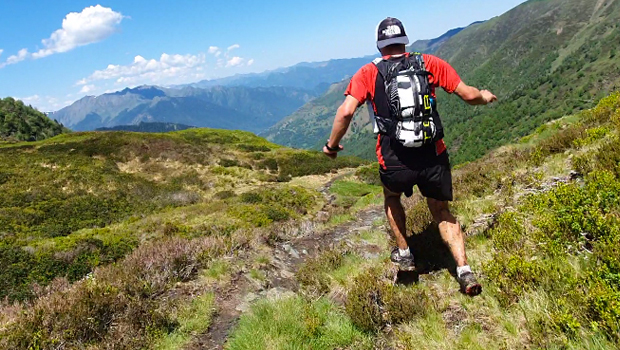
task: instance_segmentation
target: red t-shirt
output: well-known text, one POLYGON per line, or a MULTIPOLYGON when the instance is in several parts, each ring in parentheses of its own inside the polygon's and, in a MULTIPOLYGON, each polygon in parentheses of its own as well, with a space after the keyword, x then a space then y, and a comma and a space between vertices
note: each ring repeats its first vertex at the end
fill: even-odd
MULTIPOLYGON (((423 59, 425 64, 425 68, 434 75, 429 77, 429 83, 431 84, 432 94, 435 97, 435 88, 440 87, 449 93, 453 93, 461 81, 461 78, 453 67, 445 61, 435 56, 427 54, 423 54, 423 59)), ((355 74, 352 78, 344 95, 349 95, 357 99, 361 103, 374 99, 375 91, 375 87, 378 71, 377 67, 372 62, 365 65, 359 70, 355 74)), ((447 149, 443 140, 438 140, 436 144, 437 155, 442 153, 447 149)), ((384 60, 390 58, 390 56, 383 56, 384 60)))

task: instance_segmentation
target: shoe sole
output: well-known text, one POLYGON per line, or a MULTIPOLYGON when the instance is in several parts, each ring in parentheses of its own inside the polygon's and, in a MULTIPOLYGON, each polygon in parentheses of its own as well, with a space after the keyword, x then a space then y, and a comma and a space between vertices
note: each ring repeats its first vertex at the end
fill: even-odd
POLYGON ((415 266, 409 267, 403 267, 399 264, 392 261, 391 262, 394 266, 398 267, 399 271, 403 271, 410 272, 416 271, 416 267, 415 266))
POLYGON ((476 283, 469 286, 465 289, 465 294, 469 296, 476 296, 482 293, 482 286, 478 283, 476 283))

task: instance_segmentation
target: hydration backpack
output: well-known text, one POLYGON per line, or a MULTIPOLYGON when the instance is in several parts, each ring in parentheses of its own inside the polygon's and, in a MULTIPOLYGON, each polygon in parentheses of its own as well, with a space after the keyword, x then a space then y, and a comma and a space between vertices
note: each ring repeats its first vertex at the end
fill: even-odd
POLYGON ((379 58, 373 61, 377 68, 382 79, 389 108, 389 115, 375 115, 375 131, 390 136, 406 147, 418 147, 430 144, 444 137, 443 129, 439 115, 436 109, 436 103, 429 80, 430 73, 425 68, 422 54, 415 53, 410 55, 387 59, 379 58))

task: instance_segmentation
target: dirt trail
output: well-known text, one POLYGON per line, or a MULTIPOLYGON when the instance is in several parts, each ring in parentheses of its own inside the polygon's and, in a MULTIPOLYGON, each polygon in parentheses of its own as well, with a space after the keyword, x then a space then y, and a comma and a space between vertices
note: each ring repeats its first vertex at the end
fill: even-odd
MULTIPOLYGON (((206 349, 223 349, 227 339, 242 313, 248 310, 251 303, 260 298, 278 298, 286 294, 293 294, 298 290, 299 286, 295 278, 295 271, 308 259, 316 256, 320 251, 344 244, 351 245, 350 238, 358 232, 371 229, 374 221, 384 217, 382 208, 378 206, 371 206, 356 213, 354 220, 336 226, 325 230, 317 231, 312 230, 303 236, 276 243, 271 252, 272 260, 269 267, 266 271, 266 281, 259 282, 254 280, 246 274, 239 272, 231 281, 225 290, 218 291, 216 300, 217 312, 212 321, 212 325, 206 333, 198 336, 185 348, 189 350, 206 349)), ((359 253, 363 255, 378 256, 380 248, 371 244, 366 244, 361 247, 356 247, 359 253)), ((329 189, 333 182, 349 174, 344 174, 331 179, 320 191, 328 200, 328 206, 333 199, 329 193, 329 189)))

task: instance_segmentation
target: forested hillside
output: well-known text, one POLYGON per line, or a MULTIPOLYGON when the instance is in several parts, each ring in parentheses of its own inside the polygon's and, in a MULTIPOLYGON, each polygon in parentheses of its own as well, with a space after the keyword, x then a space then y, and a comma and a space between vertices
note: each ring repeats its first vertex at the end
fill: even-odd
MULTIPOLYGON (((489 150, 528 134, 542 123, 596 104, 599 99, 620 86, 620 57, 616 55, 616 46, 620 39, 620 2, 613 0, 532 0, 521 5, 503 15, 483 23, 477 23, 461 31, 440 46, 435 54, 450 62, 468 84, 492 90, 499 97, 499 102, 491 107, 469 107, 456 97, 439 92, 438 104, 446 129, 446 141, 456 163, 479 158, 489 150)), ((304 140, 304 130, 311 129, 320 136, 313 146, 320 146, 329 134, 330 124, 316 121, 310 115, 334 115, 344 91, 344 84, 338 89, 333 89, 322 100, 336 102, 315 112, 306 112, 303 117, 297 112, 264 134, 274 142, 296 147, 310 143, 309 139, 297 145, 296 140, 304 140)), ((361 111, 356 121, 364 131, 350 133, 345 149, 369 158, 373 157, 374 149, 367 112, 361 111)), ((312 109, 312 102, 300 111, 312 109)))
POLYGON ((63 126, 55 121, 50 120, 46 115, 29 106, 24 105, 23 102, 9 97, 0 100, 0 140, 17 141, 30 141, 41 140, 58 135, 64 131, 63 126))

